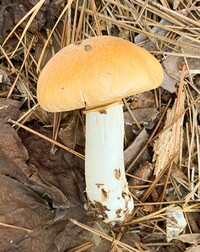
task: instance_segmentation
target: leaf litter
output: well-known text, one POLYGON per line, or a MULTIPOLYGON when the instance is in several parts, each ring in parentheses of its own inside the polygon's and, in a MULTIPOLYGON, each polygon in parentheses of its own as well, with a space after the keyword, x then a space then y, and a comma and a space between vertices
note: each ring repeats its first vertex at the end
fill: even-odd
MULTIPOLYGON (((69 1, 67 5, 62 1, 1 1, 0 16, 0 59, 1 63, 0 74, 0 155, 0 176, 1 184, 0 201, 0 234, 1 251, 143 251, 199 251, 198 233, 200 228, 199 217, 200 154, 199 139, 200 128, 199 105, 200 96, 199 87, 199 1, 119 1, 115 0, 69 1), (53 116, 40 108, 37 103, 36 94, 36 86, 39 73, 48 60, 63 46, 80 41, 85 38, 102 34, 107 35, 118 36, 136 43, 153 53, 163 65, 165 77, 162 87, 157 90, 143 93, 126 99, 124 109, 126 135, 125 136, 125 157, 130 188, 135 200, 135 210, 131 220, 120 227, 112 228, 103 224, 92 215, 87 216, 84 206, 86 200, 84 192, 84 116, 81 112, 63 113, 60 124, 54 124, 53 116), (169 209, 181 209, 187 224, 181 230, 182 234, 172 236, 168 226, 169 209), (52 143, 57 146, 52 155, 52 143), (180 95, 180 87, 184 95, 180 95)), ((170 223, 173 232, 178 219, 174 210, 171 214, 174 221, 170 223)))
MULTIPOLYGON (((49 162, 49 158, 44 155, 50 155, 49 151, 51 146, 48 142, 43 143, 42 139, 32 135, 28 136, 25 132, 20 132, 21 140, 18 136, 15 130, 6 121, 10 116, 14 119, 19 112, 19 102, 13 100, 1 99, 1 129, 0 133, 1 137, 0 152, 0 172, 1 188, 0 199, 1 203, 0 212, 1 247, 0 251, 8 251, 12 249, 23 251, 38 251, 41 249, 44 251, 59 251, 57 247, 62 246, 69 248, 73 245, 72 237, 68 233, 68 242, 66 239, 64 245, 60 245, 59 238, 65 230, 72 226, 68 219, 70 217, 81 219, 85 217, 85 213, 80 204, 83 200, 83 195, 81 196, 84 187, 79 188, 81 183, 77 184, 78 175, 83 182, 83 176, 79 175, 81 164, 75 177, 75 168, 70 174, 70 168, 67 173, 67 168, 66 164, 58 163, 58 160, 70 160, 69 153, 56 154, 57 158, 54 156, 49 162), (65 170, 65 177, 62 173, 62 165, 65 170), (45 165, 48 165, 48 170, 45 174, 45 165), (43 152, 44 156, 41 155, 41 150, 47 149, 43 152), (27 145, 35 141, 35 145, 27 145), (36 145, 43 146, 43 149, 37 147, 36 145), (72 184, 73 176, 76 180, 72 184), (40 152, 31 151, 34 149, 40 152), (34 152, 34 155, 28 155, 34 152), (43 165, 40 166, 41 160, 43 165), (22 143, 26 144, 26 148, 22 143), (67 157, 62 156, 67 154, 67 157)), ((80 233, 79 240, 82 241, 82 237, 81 230, 74 226, 77 233, 80 233)), ((74 165, 77 162, 73 161, 74 165)))

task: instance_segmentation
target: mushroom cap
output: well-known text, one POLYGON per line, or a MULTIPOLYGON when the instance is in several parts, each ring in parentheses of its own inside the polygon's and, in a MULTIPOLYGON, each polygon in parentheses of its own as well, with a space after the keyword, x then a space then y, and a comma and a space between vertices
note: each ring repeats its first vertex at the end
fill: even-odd
POLYGON ((81 108, 92 109, 101 109, 116 102, 120 102, 122 98, 156 88, 162 83, 163 77, 163 71, 161 66, 157 59, 152 56, 149 52, 126 40, 117 37, 107 36, 99 36, 93 37, 83 40, 80 44, 76 45, 72 44, 64 48, 52 57, 43 69, 39 77, 37 89, 37 93, 38 101, 42 108, 50 112, 55 112, 68 111, 81 108))

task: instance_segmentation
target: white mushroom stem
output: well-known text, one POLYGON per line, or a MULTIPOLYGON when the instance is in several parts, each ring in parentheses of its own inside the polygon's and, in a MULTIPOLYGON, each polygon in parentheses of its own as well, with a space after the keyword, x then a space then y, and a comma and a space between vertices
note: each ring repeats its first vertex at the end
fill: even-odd
POLYGON ((97 211, 95 211, 105 222, 114 224, 124 222, 127 217, 132 213, 134 206, 133 199, 129 191, 125 174, 123 150, 124 136, 124 120, 122 104, 119 104, 105 110, 105 113, 95 112, 88 112, 86 115, 86 142, 85 165, 86 191, 89 200, 92 206, 97 211))

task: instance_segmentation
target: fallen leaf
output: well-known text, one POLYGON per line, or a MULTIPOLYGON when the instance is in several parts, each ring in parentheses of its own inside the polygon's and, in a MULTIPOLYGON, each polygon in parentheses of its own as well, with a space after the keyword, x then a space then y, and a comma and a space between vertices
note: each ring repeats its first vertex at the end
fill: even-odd
POLYGON ((129 186, 130 190, 133 194, 134 195, 139 198, 143 192, 144 188, 138 188, 138 186, 141 186, 147 184, 147 180, 148 180, 152 177, 153 173, 153 168, 152 164, 147 161, 145 162, 141 162, 139 167, 135 168, 132 173, 131 175, 136 177, 130 177, 129 182, 129 186))
MULTIPOLYGON (((153 51, 157 50, 157 43, 159 43, 159 42, 154 40, 154 39, 149 40, 147 36, 142 34, 137 34, 139 35, 135 36, 134 41, 136 44, 141 43, 141 46, 147 50, 149 51, 153 51)), ((161 27, 155 26, 151 29, 151 33, 157 34, 162 36, 164 37, 168 32, 167 30, 161 27)), ((159 23, 164 26, 167 25, 172 25, 172 23, 165 19, 161 19, 159 23)))
POLYGON ((193 246, 187 249, 188 252, 199 252, 200 250, 200 245, 196 245, 198 246, 193 246))
POLYGON ((173 3, 173 8, 175 11, 178 7, 181 1, 182 0, 174 0, 173 3))
POLYGON ((44 180, 37 171, 37 168, 32 165, 28 166, 29 155, 21 140, 14 129, 8 122, 8 118, 18 119, 20 103, 16 101, 8 99, 0 99, 0 140, 0 153, 1 157, 0 168, 0 173, 11 176, 16 179, 28 185, 28 186, 42 195, 47 195, 52 200, 52 204, 56 207, 62 206, 65 207, 69 207, 69 203, 67 197, 60 189, 44 180))
POLYGON ((62 124, 66 124, 65 126, 61 126, 60 130, 58 134, 59 137, 62 142, 68 147, 72 149, 75 149, 77 134, 77 130, 79 121, 79 117, 78 113, 80 112, 76 111, 73 113, 72 113, 70 117, 66 121, 62 122, 62 124))
MULTIPOLYGON (((53 56, 52 53, 51 46, 47 46, 43 56, 42 58, 41 65, 41 69, 43 69, 43 68, 46 64, 51 58, 53 56)), ((39 40, 37 44, 37 46, 34 53, 34 57, 37 62, 38 62, 42 52, 44 44, 43 44, 44 42, 39 40)), ((56 53, 59 49, 58 48, 54 48, 54 49, 56 53)))
MULTIPOLYGON (((14 25, 15 25, 29 12, 32 7, 38 3, 38 1, 34 0, 26 0, 28 1, 18 0, 12 1, 8 0, 4 0, 1 4, 0 13, 0 21, 1 19, 0 28, 0 36, 3 36, 13 29, 14 25)), ((57 0, 52 2, 50 1, 46 1, 38 12, 35 19, 32 22, 28 30, 32 32, 32 33, 36 33, 43 28, 50 28, 52 25, 53 20, 56 14, 57 15, 64 6, 64 0, 57 0)), ((29 19, 27 19, 20 25, 23 29, 27 23, 29 19)))
MULTIPOLYGON (((7 99, 0 99, 0 180, 1 187, 0 194, 0 251, 25 252, 29 251, 56 252, 65 251, 89 241, 93 242, 91 234, 74 225, 68 218, 73 218, 81 221, 92 222, 91 218, 86 217, 86 212, 83 208, 84 182, 84 170, 81 169, 83 162, 62 150, 58 150, 57 155, 50 156, 50 152, 51 144, 30 133, 26 133, 19 129, 20 134, 26 138, 28 151, 22 143, 14 128, 7 122, 8 118, 18 119, 20 103, 7 99), (69 208, 68 196, 70 199, 70 208, 69 208)), ((44 129, 46 135, 48 131, 44 129)))
POLYGON ((10 84, 10 79, 9 79, 7 74, 5 70, 1 69, 0 70, 0 83, 9 84, 10 84))
MULTIPOLYGON (((60 196, 52 199, 53 207, 67 207, 65 200, 69 201, 73 204, 79 204, 84 201, 84 192, 85 188, 84 179, 84 161, 65 151, 59 148, 55 154, 50 153, 51 148, 51 144, 47 141, 35 135, 21 129, 19 133, 22 141, 29 153, 29 159, 28 164, 32 171, 31 179, 34 183, 38 183, 42 178, 43 184, 47 186, 46 191, 48 187, 55 192, 59 193, 60 191, 60 196)), ((50 131, 42 127, 37 123, 31 126, 35 130, 41 133, 50 137, 50 131)))
MULTIPOLYGON (((157 109, 153 107, 149 107, 151 108, 139 108, 132 110, 132 112, 136 118, 139 123, 140 124, 144 124, 146 122, 153 122, 157 117, 159 113, 157 109)), ((129 124, 130 125, 134 124, 133 120, 130 115, 128 111, 126 111, 125 113, 124 111, 124 116, 125 124, 129 124)))
POLYGON ((131 178, 130 181, 130 185, 143 185, 147 183, 146 181, 149 180, 153 173, 153 168, 152 164, 147 161, 143 163, 141 163, 140 167, 139 167, 133 171, 132 175, 138 178, 131 178))
POLYGON ((131 103, 130 108, 133 109, 139 108, 154 107, 155 105, 155 98, 153 92, 149 91, 145 91, 147 92, 144 92, 134 95, 134 99, 131 103))
POLYGON ((193 233, 200 233, 199 222, 200 218, 200 214, 198 213, 190 212, 192 213, 188 212, 187 215, 188 222, 191 230, 193 233))
POLYGON ((187 181, 188 178, 187 177, 184 173, 180 168, 179 166, 175 165, 172 167, 172 171, 171 176, 177 180, 180 181, 187 181))
POLYGON ((190 234, 191 233, 187 234, 183 234, 176 237, 176 239, 182 241, 182 242, 196 245, 200 243, 200 234, 194 234, 196 233, 190 234))
MULTIPOLYGON (((176 80, 179 80, 180 78, 180 66, 184 64, 185 64, 184 59, 184 57, 174 56, 176 55, 171 55, 167 57, 166 58, 162 63, 165 71, 170 77, 176 80)), ((200 58, 188 57, 187 56, 187 60, 188 68, 192 77, 200 73, 199 67, 200 63, 200 58)), ((177 45, 175 48, 175 52, 178 53, 178 52, 190 55, 200 56, 199 50, 197 47, 196 49, 188 47, 189 48, 179 48, 177 45)), ((189 39, 184 37, 181 37, 176 41, 181 42, 187 44, 191 44, 195 45, 195 43, 190 40, 189 39)))
POLYGON ((147 130, 143 129, 132 143, 132 144, 129 145, 124 152, 124 162, 126 167, 134 160, 137 155, 139 151, 147 141, 149 137, 149 134, 145 131, 147 130))
POLYGON ((142 239, 142 242, 145 243, 149 243, 160 242, 164 240, 165 238, 165 234, 163 233, 155 232, 153 233, 146 233, 142 239))
POLYGON ((164 74, 164 77, 161 87, 166 90, 170 92, 171 93, 175 93, 177 90, 176 86, 175 86, 177 82, 177 80, 176 79, 171 77, 171 76, 167 74, 165 70, 163 70, 164 74))

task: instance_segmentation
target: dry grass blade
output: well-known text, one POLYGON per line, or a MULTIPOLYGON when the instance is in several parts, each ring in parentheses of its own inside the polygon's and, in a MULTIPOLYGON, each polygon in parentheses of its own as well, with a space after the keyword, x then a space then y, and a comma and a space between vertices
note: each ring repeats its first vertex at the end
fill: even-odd
MULTIPOLYGON (((194 37, 191 29, 188 29, 188 32, 181 32, 180 26, 184 29, 191 25, 190 20, 191 19, 187 18, 186 19, 188 23, 188 26, 183 23, 178 19, 177 19, 176 15, 174 11, 171 13, 166 15, 166 11, 162 10, 158 7, 153 6, 149 4, 149 1, 136 1, 133 3, 127 1, 123 4, 118 1, 110 0, 105 0, 106 4, 97 13, 100 19, 106 22, 117 26, 121 30, 126 30, 130 32, 137 33, 145 35, 149 38, 156 44, 156 40, 162 41, 166 44, 170 45, 176 45, 181 46, 186 48, 189 47, 196 47, 196 45, 183 43, 177 41, 166 36, 161 36, 157 33, 153 32, 150 27, 159 27, 169 32, 169 36, 172 32, 177 36, 181 36, 186 37, 192 41, 196 41, 197 44, 199 44, 198 36, 194 37), (163 25, 157 20, 160 18, 167 20, 171 23, 171 27, 168 25, 163 25), (153 23, 149 16, 150 15, 146 15, 147 11, 153 15, 154 15, 158 18, 153 19, 153 23), (136 7, 137 3, 139 8, 146 7, 144 14, 141 8, 139 15, 136 7), (122 11, 119 13, 125 12, 124 16, 118 14, 119 10, 122 11), (113 10, 104 14, 105 13, 104 9, 109 10, 113 10), (139 27, 138 29, 137 24, 139 27)), ((85 11, 90 15, 93 16, 93 11, 87 8, 85 11)))
MULTIPOLYGON (((200 27, 200 26, 199 22, 196 21, 183 15, 176 11, 169 9, 171 8, 165 8, 167 7, 160 5, 162 4, 157 3, 154 1, 150 0, 149 3, 156 7, 160 10, 166 13, 168 13, 172 16, 180 20, 180 21, 184 21, 187 24, 191 24, 195 26, 196 27, 200 27)), ((138 2, 142 3, 142 1, 140 0, 135 0, 138 2)))
POLYGON ((138 250, 122 242, 115 239, 104 233, 94 229, 73 219, 70 219, 74 224, 79 226, 86 230, 91 232, 109 241, 113 244, 117 245, 123 249, 127 250, 125 251, 136 252, 140 252, 145 250, 138 250))
POLYGON ((16 229, 23 230, 29 232, 33 232, 31 231, 33 230, 22 227, 17 226, 4 223, 0 222, 0 226, 8 228, 16 229))
POLYGON ((18 126, 38 136, 42 138, 59 147, 73 154, 82 159, 84 159, 84 156, 81 154, 69 148, 68 147, 61 144, 47 137, 40 133, 35 131, 20 123, 19 123, 16 121, 9 119, 9 122, 13 123, 13 124, 18 126))
MULTIPOLYGON (((88 1, 84 0, 82 5, 81 8, 80 16, 78 21, 78 25, 76 31, 76 32, 73 32, 76 34, 74 42, 78 42, 77 41, 82 30, 83 23, 84 19, 84 14, 86 3, 88 1)), ((75 31, 75 27, 74 26, 74 31, 75 31)))
POLYGON ((170 99, 164 111, 157 124, 150 137, 146 144, 144 146, 138 154, 137 156, 132 162, 126 170, 127 173, 131 170, 136 161, 137 161, 144 151, 148 146, 150 142, 151 142, 155 135, 164 117, 171 102, 171 101, 170 99))
POLYGON ((152 51, 150 52, 154 54, 169 55, 181 57, 188 58, 200 59, 200 56, 198 55, 192 54, 182 53, 170 52, 156 51, 152 51))
POLYGON ((140 131, 142 128, 139 123, 137 119, 134 115, 132 111, 129 106, 129 105, 126 100, 127 99, 123 99, 123 101, 131 117, 137 126, 140 131))
POLYGON ((18 43, 13 53, 12 54, 14 55, 21 42, 29 27, 36 15, 45 1, 46 0, 40 0, 27 14, 23 17, 13 29, 9 35, 8 35, 3 44, 4 47, 5 44, 17 28, 18 27, 25 21, 27 17, 31 16, 25 27, 18 43))
POLYGON ((74 0, 69 0, 67 4, 63 10, 55 23, 55 24, 50 33, 43 47, 39 60, 37 66, 37 72, 39 71, 40 67, 44 54, 44 53, 49 42, 53 33, 59 22, 67 10, 71 5, 73 1, 74 0))
POLYGON ((169 124, 165 126, 165 128, 161 131, 154 137, 153 138, 152 140, 155 140, 161 133, 169 128, 182 116, 187 112, 190 110, 193 105, 198 104, 198 103, 200 100, 200 95, 199 95, 193 100, 192 101, 192 102, 188 104, 187 108, 183 111, 179 113, 179 114, 175 116, 174 120, 172 120, 169 124))
MULTIPOLYGON (((148 202, 140 203, 136 203, 135 206, 144 206, 148 205, 146 206, 153 205, 160 205, 160 204, 164 205, 179 204, 185 203, 185 199, 181 199, 183 200, 178 200, 166 202, 148 202)), ((198 199, 194 200, 191 200, 187 203, 195 204, 195 203, 199 204, 200 200, 198 199)))
POLYGON ((3 55, 6 59, 8 63, 12 70, 16 72, 17 74, 17 71, 15 67, 7 54, 1 45, 0 44, 0 49, 3 55))
POLYGON ((191 192, 190 190, 190 194, 189 192, 185 199, 185 202, 184 207, 186 207, 188 203, 196 191, 199 189, 200 185, 200 180, 195 186, 191 192))
POLYGON ((26 61, 28 57, 33 44, 34 38, 35 37, 33 37, 28 49, 26 53, 22 64, 21 65, 20 69, 14 82, 12 85, 12 87, 11 87, 9 92, 7 98, 10 98, 17 82, 21 73, 23 68, 24 68, 24 66, 26 63, 26 61))
MULTIPOLYGON (((168 44, 175 45, 184 48, 200 48, 199 46, 197 46, 190 44, 179 42, 175 40, 170 39, 166 37, 161 36, 155 33, 149 33, 149 32, 144 30, 140 30, 140 29, 127 24, 112 18, 107 16, 100 13, 97 13, 98 17, 101 19, 111 23, 114 25, 118 26, 119 28, 127 30, 132 32, 141 34, 145 35, 150 38, 156 39, 156 40, 164 42, 168 44)), ((92 16, 93 14, 92 10, 86 9, 86 12, 92 16)))
MULTIPOLYGON (((25 121, 30 115, 39 105, 40 104, 35 104, 32 108, 23 114, 16 122, 19 123, 21 120, 23 122, 22 125, 25 121)), ((17 126, 15 125, 17 124, 13 124, 13 127, 17 126)))
POLYGON ((175 205, 172 205, 168 206, 152 213, 145 216, 140 217, 131 221, 125 224, 127 225, 140 223, 148 221, 152 221, 154 217, 155 218, 157 219, 159 218, 163 216, 164 215, 160 215, 164 213, 165 213, 167 209, 171 208, 171 207, 175 205))
POLYGON ((97 30, 97 34, 98 36, 102 35, 100 27, 100 24, 98 16, 97 17, 96 5, 94 0, 91 0, 91 7, 94 14, 94 18, 96 25, 97 30))
POLYGON ((67 252, 79 252, 86 251, 92 247, 95 246, 90 242, 86 242, 86 243, 71 249, 67 250, 67 252))
POLYGON ((145 201, 151 193, 160 179, 165 173, 168 168, 170 169, 171 166, 173 162, 177 155, 177 153, 175 153, 171 158, 164 168, 154 180, 153 182, 145 192, 143 195, 140 200, 143 201, 145 201))

